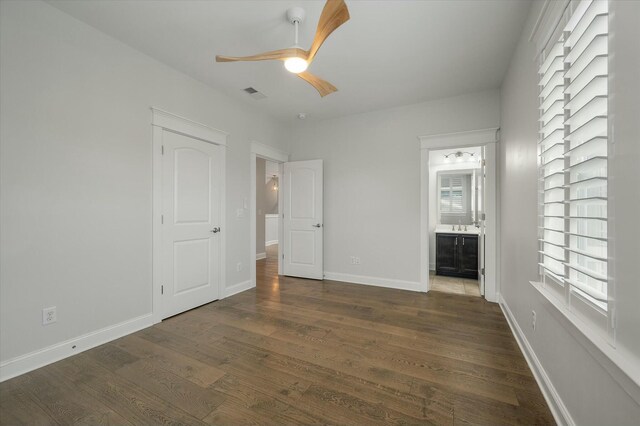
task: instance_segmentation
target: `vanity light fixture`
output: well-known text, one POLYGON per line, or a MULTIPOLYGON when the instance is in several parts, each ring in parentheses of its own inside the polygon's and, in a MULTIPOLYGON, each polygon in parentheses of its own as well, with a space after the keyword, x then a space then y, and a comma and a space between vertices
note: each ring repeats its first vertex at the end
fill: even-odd
POLYGON ((470 157, 474 157, 475 155, 475 153, 469 152, 457 151, 444 155, 444 157, 448 159, 449 158, 452 156, 453 156, 456 158, 460 158, 464 156, 466 154, 470 156, 470 157))

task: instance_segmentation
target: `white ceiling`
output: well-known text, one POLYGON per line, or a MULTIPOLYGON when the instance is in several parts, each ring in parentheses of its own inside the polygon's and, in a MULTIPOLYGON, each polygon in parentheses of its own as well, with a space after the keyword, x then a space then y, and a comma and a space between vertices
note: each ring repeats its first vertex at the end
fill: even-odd
POLYGON ((309 70, 337 86, 338 92, 323 98, 309 85, 284 69, 280 61, 244 63, 215 63, 214 55, 246 55, 287 47, 293 44, 293 26, 284 18, 287 8, 298 4, 306 10, 307 17, 300 29, 300 43, 305 49, 310 46, 324 1, 283 0, 232 1, 150 0, 106 1, 49 0, 50 4, 137 49, 231 96, 245 101, 282 120, 295 120, 298 112, 308 112, 308 119, 316 120, 401 105, 499 87, 504 76, 530 6, 529 0, 363 1, 347 0, 351 19, 328 38, 309 70), (264 93, 268 99, 254 100, 241 90, 251 86, 264 93))

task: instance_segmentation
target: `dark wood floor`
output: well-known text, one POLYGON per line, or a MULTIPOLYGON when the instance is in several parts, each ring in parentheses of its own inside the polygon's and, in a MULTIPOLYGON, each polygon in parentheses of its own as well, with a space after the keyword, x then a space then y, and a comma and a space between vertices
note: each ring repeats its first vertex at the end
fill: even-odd
POLYGON ((229 424, 359 424, 553 424, 553 418, 498 306, 475 297, 434 292, 426 294, 326 281, 322 282, 278 277, 275 260, 272 256, 258 264, 258 288, 179 315, 149 328, 0 384, 0 424, 229 424))

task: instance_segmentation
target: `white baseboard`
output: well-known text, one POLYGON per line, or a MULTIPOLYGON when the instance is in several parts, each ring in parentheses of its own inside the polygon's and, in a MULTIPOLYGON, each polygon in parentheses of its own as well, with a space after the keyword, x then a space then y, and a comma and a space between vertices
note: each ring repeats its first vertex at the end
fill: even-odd
POLYGON ((231 286, 226 288, 224 291, 224 298, 228 297, 255 287, 255 286, 250 279, 246 281, 242 282, 231 286))
POLYGON ((340 273, 328 272, 324 272, 324 279, 347 282, 351 283, 398 289, 414 291, 418 292, 423 291, 419 282, 406 281, 375 277, 364 276, 340 273))
POLYGON ((270 240, 265 242, 265 246, 277 245, 278 244, 278 240, 270 240))
POLYGON ((13 358, 0 364, 0 382, 4 381, 68 357, 95 347, 153 325, 153 321, 152 314, 150 313, 133 319, 79 336, 24 355, 13 358))
POLYGON ((575 424, 568 410, 556 390, 520 327, 503 297, 499 294, 499 304, 503 312, 521 350, 537 382, 557 424, 562 425, 574 426, 575 424))
POLYGON ((258 260, 265 259, 266 257, 266 252, 262 252, 264 253, 257 253, 256 256, 256 260, 258 260))

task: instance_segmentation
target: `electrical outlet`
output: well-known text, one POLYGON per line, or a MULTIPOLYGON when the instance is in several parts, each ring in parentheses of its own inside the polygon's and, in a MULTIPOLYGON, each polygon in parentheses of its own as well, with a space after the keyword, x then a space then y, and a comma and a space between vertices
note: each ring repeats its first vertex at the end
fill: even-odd
POLYGON ((245 215, 245 210, 242 208, 238 208, 236 211, 236 217, 239 218, 243 218, 245 215))
POLYGON ((360 260, 360 258, 359 257, 355 257, 355 264, 358 265, 361 263, 360 260))
POLYGON ((536 321, 537 317, 536 312, 532 310, 532 327, 535 332, 536 329, 536 321))
POLYGON ((45 308, 42 311, 42 324, 44 325, 48 325, 56 322, 57 320, 57 315, 56 308, 54 305, 53 307, 45 308))
POLYGON ((242 262, 238 262, 236 268, 237 272, 241 272, 243 268, 242 262))
POLYGON ((355 256, 351 256, 350 259, 350 263, 353 265, 359 265, 360 263, 360 258, 355 256))

